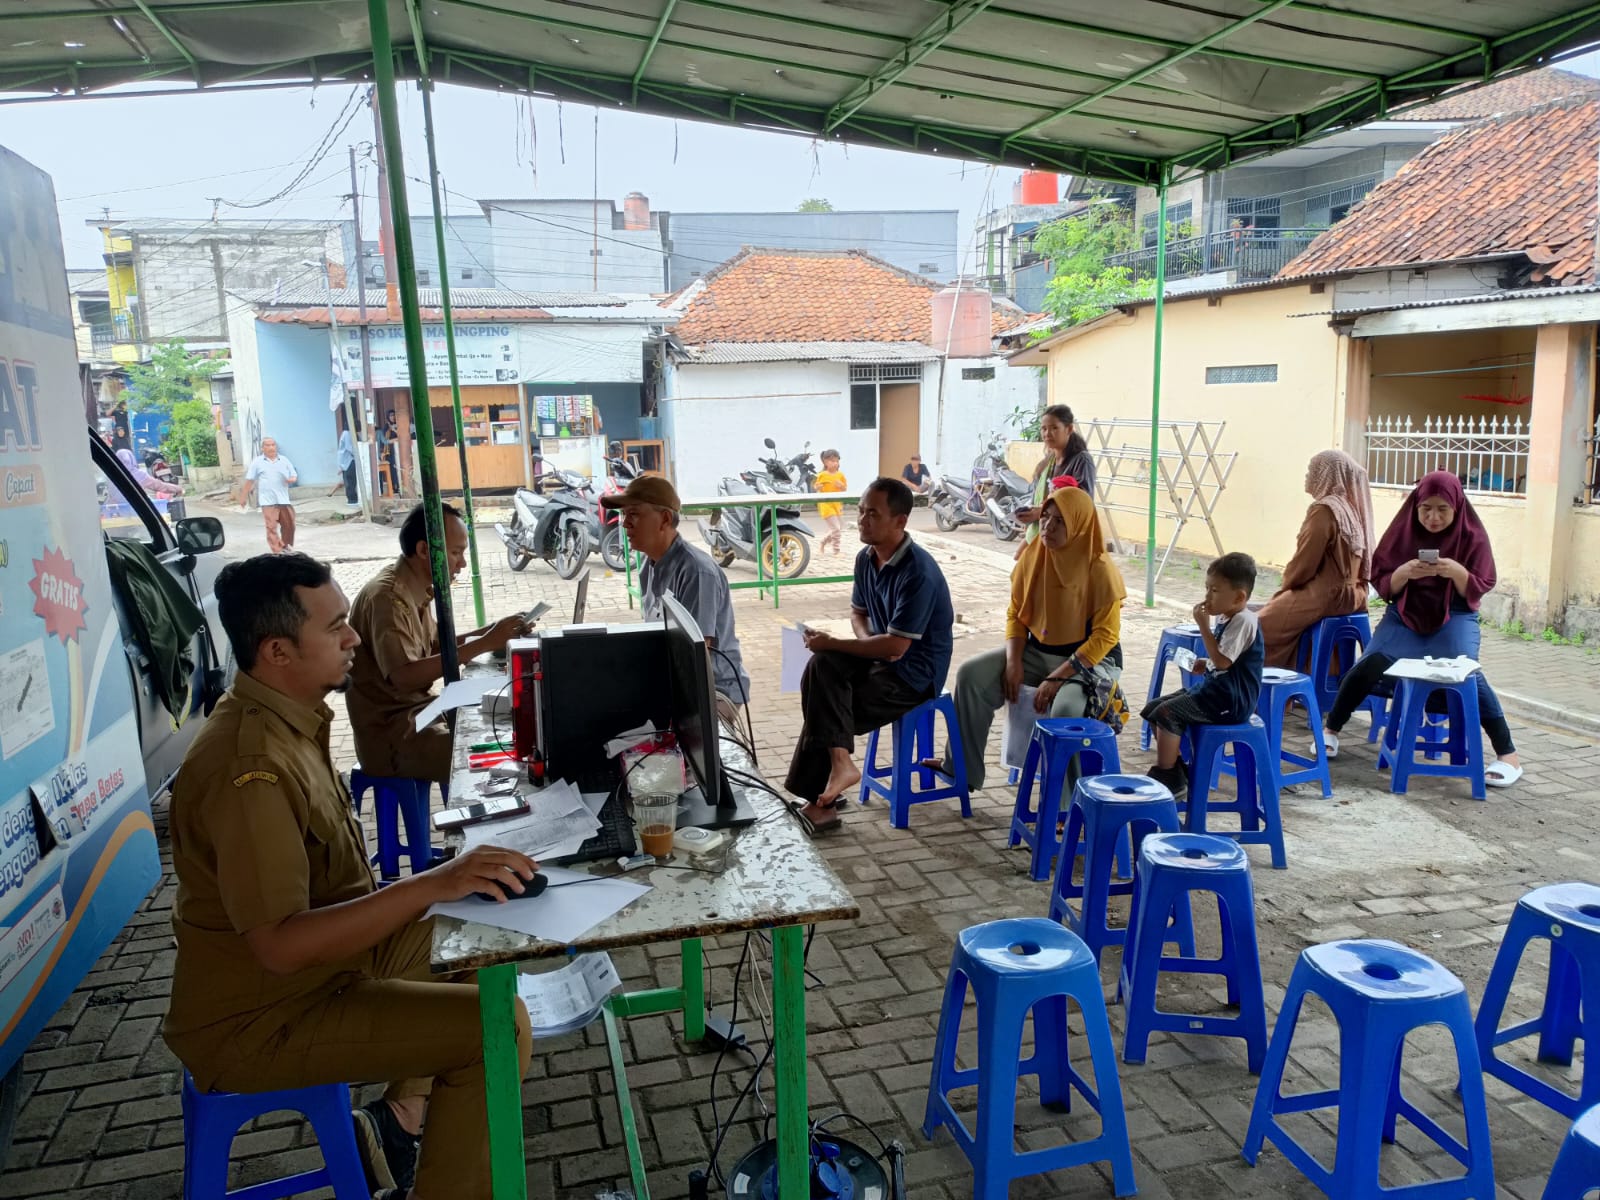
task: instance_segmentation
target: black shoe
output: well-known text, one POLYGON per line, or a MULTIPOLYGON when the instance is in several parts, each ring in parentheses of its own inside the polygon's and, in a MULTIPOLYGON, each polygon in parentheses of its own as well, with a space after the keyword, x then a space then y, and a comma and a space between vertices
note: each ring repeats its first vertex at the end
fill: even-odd
POLYGON ((366 1173, 368 1186, 379 1195, 393 1188, 397 1196, 404 1196, 413 1185, 417 1154, 420 1140, 404 1130, 387 1102, 380 1098, 352 1112, 358 1145, 366 1173))
POLYGON ((1188 786, 1188 778, 1186 770, 1180 765, 1169 768, 1154 766, 1149 769, 1147 776, 1166 787, 1172 794, 1175 799, 1180 799, 1186 794, 1188 786))

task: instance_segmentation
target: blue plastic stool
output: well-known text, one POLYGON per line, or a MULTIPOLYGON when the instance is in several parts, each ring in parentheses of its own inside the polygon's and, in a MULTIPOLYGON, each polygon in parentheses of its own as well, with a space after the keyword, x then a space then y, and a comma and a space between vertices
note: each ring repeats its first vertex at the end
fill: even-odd
POLYGON ((1313 684, 1321 707, 1325 711, 1331 706, 1343 678, 1372 639, 1370 619, 1366 611, 1354 614, 1324 618, 1302 635, 1296 654, 1296 662, 1304 668, 1313 684), (1338 654, 1338 667, 1334 666, 1334 655, 1338 654))
POLYGON ((1240 816, 1240 832, 1223 834, 1242 844, 1264 844, 1270 848, 1272 867, 1280 869, 1287 867, 1279 802, 1279 780, 1276 755, 1269 742, 1266 724, 1256 715, 1248 723, 1236 725, 1191 725, 1184 733, 1190 750, 1189 779, 1185 827, 1191 833, 1207 833, 1207 818, 1210 813, 1230 813, 1240 816), (1210 801, 1210 794, 1220 768, 1220 761, 1232 745, 1237 796, 1234 801, 1210 801))
POLYGON ((337 1200, 369 1200, 370 1195, 355 1138, 349 1088, 343 1083, 259 1093, 200 1092, 185 1070, 181 1102, 184 1132, 183 1200, 277 1200, 331 1186, 337 1200), (323 1168, 228 1191, 229 1148, 241 1127, 252 1119, 278 1110, 304 1113, 315 1133, 325 1161, 323 1168))
POLYGON ((1427 957, 1386 939, 1329 942, 1303 950, 1292 974, 1259 1082, 1242 1156, 1254 1166, 1265 1138, 1271 1141, 1306 1178, 1334 1200, 1362 1197, 1400 1198, 1424 1194, 1431 1200, 1483 1200, 1496 1194, 1484 1088, 1468 999, 1460 979, 1427 957), (1444 1024, 1455 1042, 1467 1142, 1464 1146, 1406 1099, 1400 1089, 1401 1053, 1408 1032, 1428 1024, 1444 1024), (1339 1024, 1339 1088, 1283 1097, 1280 1086, 1298 1015, 1308 993, 1326 1002, 1339 1024), (1401 1114, 1466 1168, 1464 1176, 1378 1190, 1381 1143, 1393 1142, 1401 1114), (1331 1107, 1339 1109, 1334 1169, 1327 1171, 1275 1120, 1279 1114, 1308 1112, 1331 1107))
POLYGON ((858 801, 865 806, 874 792, 889 800, 891 827, 898 829, 908 829, 910 805, 959 796, 963 818, 972 817, 970 794, 966 785, 964 752, 958 730, 953 696, 946 692, 897 718, 892 724, 892 762, 881 767, 876 761, 880 730, 873 730, 868 740, 858 801), (921 760, 936 756, 934 714, 944 718, 952 769, 952 780, 919 765, 921 760), (913 789, 913 775, 919 786, 913 789))
MULTIPOLYGON (((392 880, 399 876, 401 855, 408 857, 413 875, 444 860, 443 850, 434 849, 429 840, 429 811, 432 782, 428 780, 370 775, 357 766, 350 773, 350 789, 355 813, 360 816, 362 797, 367 790, 372 790, 379 852, 370 858, 384 880, 392 880), (404 841, 399 832, 403 823, 404 841)), ((448 800, 447 785, 441 785, 441 793, 448 800)))
MULTIPOLYGON (((1166 669, 1177 649, 1184 648, 1193 651, 1197 657, 1204 657, 1206 652, 1203 639, 1198 626, 1192 623, 1187 623, 1165 628, 1160 636, 1146 699, 1151 702, 1162 694, 1166 669)), ((1139 745, 1141 749, 1148 750, 1152 744, 1153 726, 1147 721, 1142 723, 1139 745)))
MULTIPOLYGON (((1108 927, 1108 900, 1111 895, 1132 895, 1134 884, 1132 878, 1117 878, 1112 863, 1124 838, 1130 838, 1134 856, 1147 832, 1178 832, 1178 809, 1169 789, 1147 776, 1103 775, 1081 778, 1074 790, 1056 868, 1048 914, 1050 919, 1064 923, 1088 945, 1097 962, 1105 945, 1124 945, 1126 929, 1108 927), (1073 882, 1074 861, 1081 852, 1084 864, 1082 884, 1073 882), (1071 900, 1080 902, 1075 912, 1071 900)), ((1192 932, 1184 944, 1192 950, 1192 932)))
POLYGON ((1060 844, 1057 834, 1061 800, 1072 759, 1077 758, 1083 775, 1119 774, 1121 767, 1116 735, 1109 726, 1098 720, 1070 718, 1042 718, 1036 723, 1025 759, 1011 823, 1008 846, 1026 842, 1032 850, 1030 878, 1037 881, 1048 879, 1060 844), (1035 781, 1042 775, 1039 810, 1034 812, 1031 801, 1035 781))
POLYGON ((1013 1179, 1095 1162, 1109 1161, 1117 1197, 1137 1192, 1111 1032, 1095 957, 1078 937, 1045 918, 1014 918, 968 927, 958 936, 947 981, 934 1051, 923 1133, 931 1141, 940 1126, 946 1126, 974 1169, 973 1200, 1005 1200, 1013 1179), (1037 1076, 1041 1103, 1069 1110, 1073 1088, 1100 1114, 1102 1132, 1092 1140, 1026 1152, 1015 1149, 1014 1119, 1018 1077, 1037 1076), (1096 1093, 1069 1060, 1068 998, 1079 1005, 1090 1050, 1096 1093), (978 1068, 960 1071, 955 1060, 968 984, 975 995, 978 1026, 978 1068), (976 1135, 972 1134, 949 1101, 949 1091, 977 1085, 976 1135), (1020 1059, 1023 1024, 1033 1011, 1034 1051, 1030 1058, 1020 1059))
POLYGON ((1458 683, 1440 682, 1404 678, 1395 680, 1395 690, 1379 754, 1379 767, 1391 769, 1391 793, 1405 794, 1412 776, 1421 775, 1468 778, 1473 799, 1486 800, 1486 790, 1476 676, 1472 676, 1458 683), (1447 739, 1441 743, 1426 709, 1430 696, 1443 693, 1448 710, 1447 739), (1448 754, 1448 762, 1431 761, 1441 754, 1448 754), (1418 761, 1417 754, 1425 754, 1429 761, 1418 761))
POLYGON ((1268 744, 1279 748, 1278 786, 1282 788, 1305 782, 1320 782, 1324 799, 1333 795, 1330 769, 1320 732, 1322 728, 1322 707, 1313 677, 1277 668, 1265 668, 1256 712, 1266 724, 1268 744), (1310 757, 1284 747, 1284 729, 1287 710, 1294 700, 1300 700, 1306 707, 1315 753, 1310 757))
MULTIPOLYGON (((1574 882, 1541 887, 1523 896, 1514 910, 1483 994, 1476 1022, 1478 1049, 1485 1071, 1570 1119, 1584 1110, 1600 1102, 1600 1066, 1589 1057, 1600 1052, 1600 886, 1574 882), (1500 1031, 1499 1024, 1520 961, 1529 943, 1538 937, 1550 942, 1548 977, 1540 1016, 1500 1031), (1538 1032, 1538 1060, 1569 1067, 1577 1038, 1583 1038, 1586 1052, 1585 1069, 1577 1097, 1496 1056, 1495 1048, 1538 1032)), ((1600 1186, 1599 1176, 1589 1186, 1600 1186)))
POLYGON ((1259 1074, 1268 1044, 1267 1023, 1248 856, 1236 842, 1222 836, 1177 833, 1146 836, 1139 852, 1134 893, 1119 986, 1126 1009, 1123 1061, 1144 1063, 1150 1033, 1157 1031, 1243 1038, 1250 1072, 1259 1074), (1156 1007, 1158 976, 1163 971, 1221 975, 1226 979, 1228 1004, 1238 1006, 1238 1016, 1203 1016, 1163 1011, 1156 1007), (1189 896, 1195 891, 1216 893, 1222 937, 1220 958, 1205 960, 1194 956, 1189 896), (1180 957, 1163 957, 1163 944, 1172 938, 1168 927, 1175 922, 1190 929, 1191 943, 1180 957))
POLYGON ((1545 1189, 1541 1200, 1581 1200, 1600 1186, 1600 1106, 1595 1106, 1580 1115, 1564 1139, 1545 1189))

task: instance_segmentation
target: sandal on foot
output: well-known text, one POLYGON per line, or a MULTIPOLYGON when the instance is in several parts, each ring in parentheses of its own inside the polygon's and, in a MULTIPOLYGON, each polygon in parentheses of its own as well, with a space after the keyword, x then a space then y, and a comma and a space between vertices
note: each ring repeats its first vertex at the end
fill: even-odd
POLYGON ((1503 788, 1510 787, 1522 778, 1524 771, 1520 765, 1513 764, 1502 761, 1498 761, 1485 768, 1485 782, 1488 787, 1503 788))
MULTIPOLYGON (((1328 759, 1333 759, 1338 757, 1340 745, 1338 736, 1325 728, 1321 733, 1322 743, 1328 759)), ((1314 755, 1316 748, 1313 744, 1312 750, 1314 755)))
POLYGON ((843 826, 843 817, 821 824, 817 824, 804 814, 804 806, 796 802, 787 802, 786 806, 790 812, 801 825, 808 837, 815 839, 835 832, 843 826))

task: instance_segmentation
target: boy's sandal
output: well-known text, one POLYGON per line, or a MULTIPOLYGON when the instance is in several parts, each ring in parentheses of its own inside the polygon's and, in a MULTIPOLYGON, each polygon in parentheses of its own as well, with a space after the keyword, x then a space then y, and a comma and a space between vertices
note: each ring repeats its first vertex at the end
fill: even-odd
POLYGON ((1497 761, 1485 769, 1485 782, 1488 787, 1504 788, 1512 786, 1522 778, 1524 771, 1520 765, 1513 764, 1502 761, 1497 761))
POLYGON ((844 822, 841 816, 832 821, 820 824, 814 822, 803 813, 804 806, 797 802, 790 801, 785 803, 789 811, 800 824, 808 837, 815 839, 833 833, 842 828, 844 822))

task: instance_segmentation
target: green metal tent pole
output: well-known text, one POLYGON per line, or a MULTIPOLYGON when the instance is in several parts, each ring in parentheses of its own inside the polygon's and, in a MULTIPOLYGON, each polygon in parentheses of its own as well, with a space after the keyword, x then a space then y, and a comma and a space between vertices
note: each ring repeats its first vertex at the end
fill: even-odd
MULTIPOLYGON (((472 593, 477 625, 481 627, 486 624, 466 442, 464 433, 461 396, 448 272, 446 245, 431 107, 432 82, 423 66, 420 83, 432 205, 437 248, 440 298, 451 389, 453 421, 461 475, 464 521, 467 529, 472 593)), ((415 5, 408 5, 412 16, 419 60, 425 62, 420 26, 417 22, 415 5)))
POLYGON ((456 681, 460 675, 444 545, 443 522, 435 453, 435 438, 429 403, 424 339, 420 310, 396 95, 394 61, 386 0, 368 0, 369 24, 373 54, 375 94, 384 141, 394 249, 405 340, 412 407, 416 431, 420 484, 429 543, 439 641, 446 683, 456 681))
POLYGON ((1159 478, 1160 426, 1160 395, 1162 371, 1162 347, 1167 245, 1167 195, 1172 173, 1171 164, 1163 164, 1158 189, 1158 206, 1154 319, 1154 337, 1151 409, 1151 451, 1149 467, 1149 481, 1145 604, 1148 608, 1155 605, 1157 517, 1159 478))

